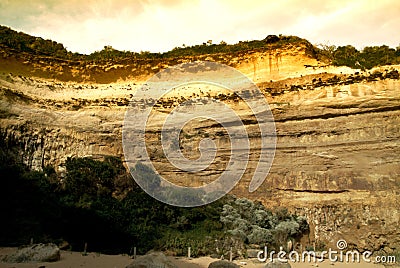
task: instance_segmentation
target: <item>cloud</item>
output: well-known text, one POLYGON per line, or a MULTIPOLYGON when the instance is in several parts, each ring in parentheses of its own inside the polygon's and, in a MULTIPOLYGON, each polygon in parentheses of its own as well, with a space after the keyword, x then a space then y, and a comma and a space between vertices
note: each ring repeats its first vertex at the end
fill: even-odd
MULTIPOLYGON (((394 47, 398 45, 400 41, 398 37, 398 30, 396 25, 400 25, 400 2, 384 1, 377 2, 371 1, 359 1, 359 2, 341 14, 334 20, 326 21, 324 26, 318 33, 319 36, 328 36, 327 33, 331 34, 330 40, 338 44, 352 44, 360 48, 366 45, 380 45, 385 44, 394 47)), ((315 35, 314 39, 322 39, 315 35)))
POLYGON ((117 49, 137 51, 146 50, 157 52, 169 50, 176 46, 199 44, 210 39, 217 43, 223 40, 233 44, 241 40, 263 39, 269 34, 280 34, 295 35, 309 39, 313 43, 328 42, 335 44, 350 44, 360 47, 376 44, 386 44, 396 47, 399 43, 397 26, 400 25, 400 2, 387 0, 377 1, 364 0, 346 1, 330 0, 326 1, 306 0, 299 1, 295 0, 272 1, 258 0, 249 1, 207 0, 186 1, 182 0, 150 0, 130 1, 126 0, 86 1, 71 0, 63 1, 48 0, 44 1, 35 0, 28 2, 17 0, 3 0, 0 4, 0 23, 34 35, 54 40, 63 43, 69 50, 87 53, 102 49, 104 45, 111 45, 117 49))

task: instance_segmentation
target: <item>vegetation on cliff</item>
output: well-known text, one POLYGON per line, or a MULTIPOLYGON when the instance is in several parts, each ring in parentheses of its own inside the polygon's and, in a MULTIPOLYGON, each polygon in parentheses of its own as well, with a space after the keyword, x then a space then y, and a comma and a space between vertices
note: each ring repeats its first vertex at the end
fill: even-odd
POLYGON ((75 55, 72 53, 67 51, 62 44, 56 42, 51 40, 45 40, 42 38, 29 35, 22 32, 18 32, 13 30, 8 27, 0 26, 0 44, 18 51, 23 52, 31 53, 37 55, 47 56, 59 58, 71 58, 75 55))
POLYGON ((333 65, 338 66, 347 66, 352 68, 361 69, 370 69, 376 66, 387 65, 400 64, 400 46, 395 49, 389 47, 385 45, 379 46, 368 46, 360 51, 354 47, 350 45, 344 46, 338 46, 340 47, 325 45, 321 45, 319 52, 320 56, 330 61, 333 65))
POLYGON ((327 61, 337 66, 347 66, 352 68, 369 69, 376 66, 396 64, 400 64, 400 46, 395 49, 384 45, 380 46, 370 46, 366 47, 360 51, 350 45, 337 47, 328 45, 320 45, 320 48, 314 46, 304 39, 294 36, 281 36, 269 35, 264 40, 241 41, 235 44, 228 44, 222 41, 218 44, 213 44, 211 40, 198 45, 190 46, 183 45, 164 53, 152 53, 148 51, 134 52, 117 50, 110 46, 106 46, 100 51, 96 51, 88 55, 70 52, 61 44, 51 40, 45 40, 39 37, 35 37, 24 33, 15 31, 7 27, 0 25, 0 45, 13 49, 19 52, 25 52, 35 55, 52 57, 66 60, 81 61, 117 61, 125 59, 157 59, 187 57, 220 53, 227 54, 231 54, 243 51, 260 50, 269 50, 291 45, 304 45, 307 49, 309 55, 323 61, 327 61))
POLYGON ((188 56, 195 56, 208 54, 225 53, 233 53, 243 51, 258 49, 269 49, 279 47, 288 44, 304 43, 312 49, 312 45, 306 40, 295 36, 267 36, 264 40, 241 41, 236 44, 228 44, 224 41, 219 44, 213 44, 211 40, 200 45, 176 47, 170 51, 163 53, 152 53, 148 51, 135 52, 127 51, 120 51, 109 46, 105 46, 101 51, 96 51, 88 55, 69 52, 62 44, 49 40, 45 40, 39 37, 31 36, 22 32, 18 32, 4 26, 0 26, 0 44, 15 50, 23 52, 31 53, 36 55, 49 56, 62 59, 74 60, 105 61, 115 61, 128 58, 141 59, 151 59, 174 58, 188 56))
POLYGON ((215 254, 215 243, 223 251, 228 251, 233 244, 243 246, 248 243, 266 244, 276 246, 283 244, 290 238, 298 237, 307 232, 308 226, 304 220, 288 213, 281 209, 273 213, 267 210, 259 203, 228 196, 208 205, 194 208, 180 208, 164 204, 152 198, 136 185, 127 173, 120 159, 113 157, 105 157, 102 161, 89 158, 69 158, 66 162, 66 172, 64 177, 59 177, 53 167, 46 167, 41 171, 32 171, 23 164, 23 154, 21 150, 21 143, 8 137, 3 133, 0 140, 0 207, 3 216, 0 225, 0 245, 19 245, 28 243, 32 237, 37 242, 55 242, 68 241, 72 250, 83 250, 84 243, 88 242, 88 250, 111 253, 130 252, 133 246, 138 247, 138 253, 144 253, 151 249, 167 250, 179 255, 186 254, 188 246, 192 247, 192 256, 215 254), (242 230, 242 222, 249 222, 249 228, 242 230), (251 220, 249 212, 254 212, 257 217, 251 220), (124 193, 121 189, 130 189, 124 193), (117 192, 120 196, 114 197, 117 192))

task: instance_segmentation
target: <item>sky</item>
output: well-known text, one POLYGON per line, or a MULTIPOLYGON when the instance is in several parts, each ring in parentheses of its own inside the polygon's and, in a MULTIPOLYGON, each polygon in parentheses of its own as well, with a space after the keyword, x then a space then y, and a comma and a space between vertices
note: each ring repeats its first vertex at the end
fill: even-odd
POLYGON ((350 1, 340 0, 248 0, 244 1, 232 0, 110 0, 64 0, 60 1, 50 0, 41 1, 37 0, 26 1, 22 0, 0 0, 0 24, 33 35, 63 43, 68 50, 86 54, 100 50, 107 45, 119 50, 162 52, 170 50, 177 46, 201 44, 210 40, 217 44, 223 41, 232 44, 241 41, 262 39, 271 34, 295 35, 307 39, 313 44, 344 45, 350 44, 359 49, 367 46, 384 44, 394 48, 400 45, 400 0, 354 0, 350 1))

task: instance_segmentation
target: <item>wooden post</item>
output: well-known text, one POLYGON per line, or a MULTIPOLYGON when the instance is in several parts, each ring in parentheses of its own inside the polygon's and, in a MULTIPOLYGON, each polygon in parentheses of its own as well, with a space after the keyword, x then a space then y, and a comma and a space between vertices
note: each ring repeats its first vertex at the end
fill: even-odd
POLYGON ((229 261, 232 262, 232 247, 230 247, 230 256, 229 261))
POLYGON ((34 242, 33 236, 30 240, 30 245, 32 246, 34 242))
POLYGON ((133 250, 133 258, 136 259, 136 247, 134 247, 133 250))
POLYGON ((188 257, 190 260, 191 256, 191 247, 188 247, 188 257))
POLYGON ((84 250, 83 255, 86 256, 87 254, 87 242, 85 242, 84 246, 84 250))

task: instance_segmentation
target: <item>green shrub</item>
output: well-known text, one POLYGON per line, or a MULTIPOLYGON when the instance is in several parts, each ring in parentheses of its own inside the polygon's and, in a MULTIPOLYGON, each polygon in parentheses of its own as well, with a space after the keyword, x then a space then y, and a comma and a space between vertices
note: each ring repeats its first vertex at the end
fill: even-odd
POLYGON ((273 213, 269 211, 260 203, 251 201, 244 198, 239 198, 224 205, 221 215, 221 221, 224 225, 226 232, 231 235, 241 240, 245 243, 264 245, 262 244, 275 245, 278 249, 280 245, 285 245, 289 238, 295 238, 300 236, 308 231, 308 225, 305 218, 290 214, 286 208, 279 208, 273 213))

